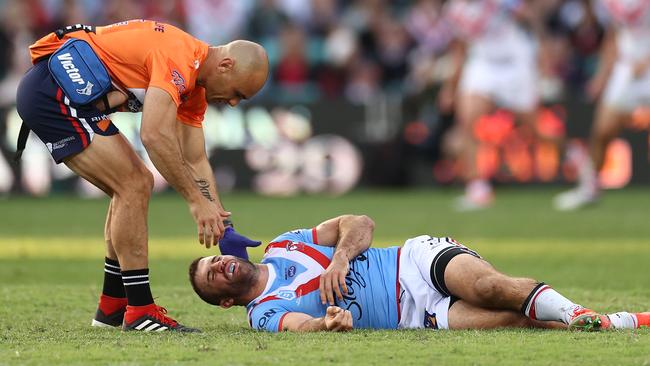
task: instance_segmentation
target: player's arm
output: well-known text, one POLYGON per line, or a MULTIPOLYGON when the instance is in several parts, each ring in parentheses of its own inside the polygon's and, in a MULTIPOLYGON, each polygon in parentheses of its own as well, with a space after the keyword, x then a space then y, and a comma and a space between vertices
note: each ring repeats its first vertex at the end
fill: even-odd
POLYGON ((205 198, 222 208, 219 197, 216 182, 212 168, 209 162, 205 148, 205 139, 202 127, 196 127, 185 124, 181 122, 176 123, 182 155, 185 161, 196 186, 205 198))
POLYGON ((443 84, 438 94, 438 104, 440 109, 447 112, 453 109, 456 96, 456 92, 462 73, 463 66, 467 56, 467 47, 466 43, 459 39, 452 41, 449 47, 449 56, 451 67, 451 71, 449 76, 443 84))
POLYGON ((223 213, 219 206, 206 199, 196 185, 189 167, 183 156, 176 128, 177 107, 169 94, 161 88, 149 87, 145 96, 140 134, 143 143, 154 165, 167 181, 181 194, 188 204, 198 227, 199 241, 207 246, 216 245, 223 231, 222 217, 223 213))
POLYGON ((347 331, 353 329, 353 324, 351 312, 335 306, 328 306, 325 317, 316 318, 304 313, 294 312, 290 312, 285 315, 282 324, 282 330, 298 332, 331 331, 347 331))
POLYGON ((343 298, 343 293, 347 293, 348 291, 345 281, 345 277, 349 270, 349 261, 368 249, 372 242, 374 227, 374 221, 366 215, 343 215, 323 222, 316 227, 316 232, 320 245, 331 246, 335 246, 335 251, 331 262, 325 271, 321 274, 320 281, 320 294, 322 303, 334 304, 334 295, 341 301, 343 298))

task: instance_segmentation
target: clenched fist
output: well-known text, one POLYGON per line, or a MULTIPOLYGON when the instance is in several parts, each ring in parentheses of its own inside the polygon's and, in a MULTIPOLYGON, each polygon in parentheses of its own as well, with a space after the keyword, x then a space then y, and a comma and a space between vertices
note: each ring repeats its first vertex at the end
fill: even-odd
POLYGON ((329 306, 326 311, 326 314, 324 318, 326 329, 332 331, 348 331, 353 329, 352 313, 348 310, 345 310, 339 307, 335 306, 329 306))

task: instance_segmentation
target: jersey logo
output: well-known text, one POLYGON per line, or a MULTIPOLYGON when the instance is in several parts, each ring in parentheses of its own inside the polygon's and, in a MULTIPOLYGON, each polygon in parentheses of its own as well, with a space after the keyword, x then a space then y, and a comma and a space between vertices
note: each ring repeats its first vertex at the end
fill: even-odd
POLYGON ((292 265, 292 266, 288 267, 290 268, 285 269, 285 279, 287 279, 294 276, 296 273, 296 267, 292 265))
POLYGON ((87 95, 89 95, 88 96, 92 94, 92 89, 94 85, 89 80, 86 85, 83 89, 76 89, 76 91, 78 94, 87 95))
POLYGON ((65 53, 57 56, 58 60, 59 59, 62 66, 66 71, 67 74, 71 81, 80 85, 84 85, 85 83, 79 72, 79 70, 73 63, 73 58, 70 53, 65 53))
POLYGON ((272 317, 277 314, 277 312, 275 308, 273 308, 263 313, 263 316, 259 319, 258 323, 258 327, 260 328, 264 328, 266 324, 269 320, 272 317))
POLYGON ((172 78, 172 82, 176 87, 180 97, 186 90, 185 80, 183 77, 180 72, 174 69, 171 73, 172 78))
POLYGON ((303 243, 295 242, 291 242, 286 246, 287 251, 303 251, 305 246, 303 243))
POLYGON ((277 296, 285 300, 291 301, 292 300, 296 298, 296 294, 294 291, 288 290, 283 290, 279 291, 277 296))
POLYGON ((436 317, 436 313, 430 313, 425 310, 424 319, 424 320, 423 324, 425 328, 436 329, 438 329, 438 326, 436 317))

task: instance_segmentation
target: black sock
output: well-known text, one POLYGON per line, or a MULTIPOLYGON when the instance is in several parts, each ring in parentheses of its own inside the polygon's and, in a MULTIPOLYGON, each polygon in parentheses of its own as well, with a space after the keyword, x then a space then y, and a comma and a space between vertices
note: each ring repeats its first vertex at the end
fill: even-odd
POLYGON ((128 301, 128 305, 133 306, 142 306, 152 304, 153 300, 149 283, 148 268, 134 270, 122 271, 122 278, 128 301))
POLYGON ((125 289, 123 284, 120 266, 118 261, 109 258, 105 258, 103 291, 102 293, 108 296, 118 298, 122 298, 126 297, 125 289))

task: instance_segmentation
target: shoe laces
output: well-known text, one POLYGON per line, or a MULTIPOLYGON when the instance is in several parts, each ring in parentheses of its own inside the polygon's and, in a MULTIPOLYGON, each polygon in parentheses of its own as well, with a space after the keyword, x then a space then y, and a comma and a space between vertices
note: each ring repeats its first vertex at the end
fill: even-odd
POLYGON ((167 316, 166 317, 167 312, 166 308, 156 305, 155 306, 156 311, 152 314, 151 315, 156 319, 162 323, 174 327, 178 324, 175 320, 167 316))

